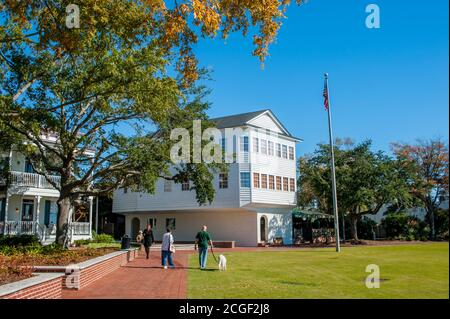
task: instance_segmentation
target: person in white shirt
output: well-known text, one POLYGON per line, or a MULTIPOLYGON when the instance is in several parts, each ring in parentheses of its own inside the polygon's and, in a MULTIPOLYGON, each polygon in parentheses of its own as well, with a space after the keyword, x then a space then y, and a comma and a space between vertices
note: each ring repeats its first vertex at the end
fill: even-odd
POLYGON ((170 228, 167 228, 167 232, 163 235, 161 248, 162 252, 162 266, 166 269, 167 269, 166 260, 167 258, 168 262, 168 263, 171 268, 174 268, 174 266, 172 258, 172 254, 174 250, 173 246, 174 240, 172 233, 170 228))

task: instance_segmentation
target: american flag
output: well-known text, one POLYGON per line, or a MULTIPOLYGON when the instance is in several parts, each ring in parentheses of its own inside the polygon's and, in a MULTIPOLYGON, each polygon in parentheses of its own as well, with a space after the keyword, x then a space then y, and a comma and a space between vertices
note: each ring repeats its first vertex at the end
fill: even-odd
POLYGON ((328 110, 329 105, 328 92, 327 82, 325 79, 323 94, 324 100, 324 104, 325 110, 328 110))

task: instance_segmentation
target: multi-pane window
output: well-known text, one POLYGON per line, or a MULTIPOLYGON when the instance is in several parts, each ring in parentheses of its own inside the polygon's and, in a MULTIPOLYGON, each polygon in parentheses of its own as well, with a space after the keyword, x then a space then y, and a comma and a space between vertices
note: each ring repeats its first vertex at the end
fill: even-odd
POLYGON ((181 185, 181 190, 184 191, 189 191, 190 189, 190 182, 188 181, 183 181, 181 185))
POLYGON ((273 156, 274 154, 274 145, 272 141, 268 141, 268 155, 273 156))
POLYGON ((267 141, 265 139, 261 139, 261 154, 262 154, 266 155, 267 153, 267 141))
POLYGON ((283 177, 283 190, 285 191, 289 191, 289 179, 287 177, 283 177))
POLYGON ((295 180, 294 178, 290 178, 289 181, 290 190, 291 192, 295 192, 295 180))
POLYGON ((278 190, 282 190, 282 178, 280 176, 276 176, 276 189, 278 190))
POLYGON ((221 138, 221 145, 222 151, 225 151, 226 149, 226 138, 221 138))
POLYGON ((226 138, 221 138, 221 143, 222 157, 222 161, 225 161, 226 151, 226 138))
POLYGON ((171 192, 172 190, 172 181, 170 180, 164 180, 164 192, 171 192))
POLYGON ((277 143, 276 144, 276 155, 277 157, 281 157, 281 144, 277 143))
POLYGON ((294 160, 294 148, 291 146, 289 146, 289 158, 290 160, 294 160))
POLYGON ((250 187, 250 173, 248 172, 241 172, 240 175, 240 186, 243 187, 250 187))
POLYGON ((253 173, 253 187, 256 188, 260 188, 260 177, 259 173, 253 173))
POLYGON ((249 148, 248 136, 245 136, 241 137, 241 146, 240 150, 246 152, 248 152, 249 148))
POLYGON ((156 220, 157 222, 156 218, 148 218, 147 223, 147 224, 151 225, 151 228, 155 228, 156 226, 156 220))
POLYGON ((287 159, 287 147, 286 145, 282 145, 282 157, 286 159, 287 159))
POLYGON ((267 174, 261 174, 261 188, 266 189, 267 189, 267 174))
POLYGON ((166 228, 170 228, 171 230, 175 230, 176 228, 175 229, 176 223, 176 219, 174 218, 166 218, 166 228))
POLYGON ((224 189, 228 188, 228 174, 226 173, 220 173, 219 176, 219 187, 220 189, 224 189))
POLYGON ((24 199, 23 198, 22 205, 22 216, 21 220, 24 221, 33 221, 34 204, 34 200, 24 199))
POLYGON ((259 151, 259 139, 254 137, 253 140, 253 152, 258 153, 259 151))
POLYGON ((35 173, 35 172, 30 159, 28 158, 26 158, 25 161, 25 166, 24 171, 27 173, 35 173))
POLYGON ((274 177, 273 175, 269 175, 269 189, 274 190, 275 188, 275 184, 274 177))

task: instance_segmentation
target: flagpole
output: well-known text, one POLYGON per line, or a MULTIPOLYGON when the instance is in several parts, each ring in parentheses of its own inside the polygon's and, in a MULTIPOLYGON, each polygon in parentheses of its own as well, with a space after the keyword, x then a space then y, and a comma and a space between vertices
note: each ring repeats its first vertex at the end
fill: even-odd
POLYGON ((340 253, 339 226, 337 200, 336 180, 335 173, 334 147, 332 128, 331 111, 331 105, 329 96, 328 83, 328 73, 325 73, 325 83, 328 102, 327 112, 328 114, 329 138, 330 143, 331 163, 332 192, 333 206, 334 220, 334 224, 336 247, 336 251, 340 253))

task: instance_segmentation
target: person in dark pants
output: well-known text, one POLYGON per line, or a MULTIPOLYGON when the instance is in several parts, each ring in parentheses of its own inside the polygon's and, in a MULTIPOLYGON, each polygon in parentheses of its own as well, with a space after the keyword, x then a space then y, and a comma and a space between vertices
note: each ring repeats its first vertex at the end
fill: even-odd
POLYGON ((150 248, 152 244, 154 241, 153 230, 152 232, 151 225, 149 224, 147 224, 147 228, 143 231, 143 244, 145 249, 146 255, 146 259, 149 259, 150 248))
POLYGON ((199 253, 199 259, 200 269, 203 270, 206 268, 208 249, 208 243, 212 248, 212 242, 210 234, 207 231, 207 227, 208 226, 204 225, 201 231, 197 233, 195 240, 194 250, 195 249, 196 250, 198 245, 199 253))

